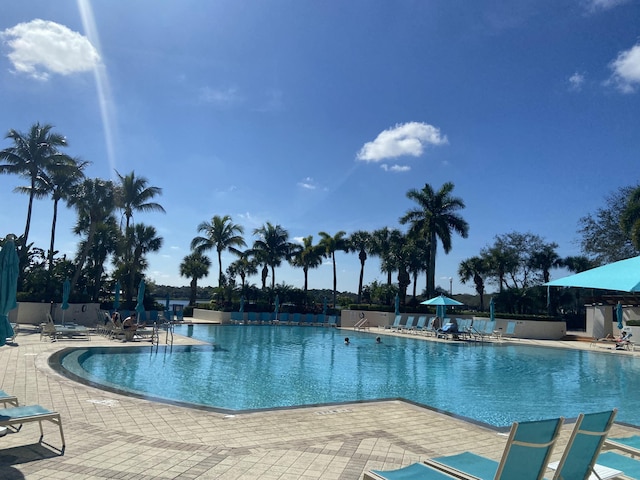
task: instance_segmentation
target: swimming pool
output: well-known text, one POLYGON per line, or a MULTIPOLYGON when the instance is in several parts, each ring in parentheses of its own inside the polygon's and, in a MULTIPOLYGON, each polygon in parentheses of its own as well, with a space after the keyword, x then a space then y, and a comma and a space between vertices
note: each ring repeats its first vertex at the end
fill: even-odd
POLYGON ((324 328, 287 326, 196 326, 178 326, 175 332, 210 342, 213 346, 180 347, 152 349, 148 346, 119 349, 95 347, 67 349, 59 360, 64 369, 91 382, 149 398, 207 406, 227 411, 235 411, 399 398, 500 427, 507 426, 513 422, 558 416, 575 417, 580 413, 619 408, 618 421, 640 426, 640 398, 633 393, 640 391, 640 362, 629 356, 512 344, 466 345, 460 342, 441 343, 396 336, 383 336, 381 345, 375 343, 375 334, 324 328), (344 335, 350 336, 351 345, 344 345, 344 335))

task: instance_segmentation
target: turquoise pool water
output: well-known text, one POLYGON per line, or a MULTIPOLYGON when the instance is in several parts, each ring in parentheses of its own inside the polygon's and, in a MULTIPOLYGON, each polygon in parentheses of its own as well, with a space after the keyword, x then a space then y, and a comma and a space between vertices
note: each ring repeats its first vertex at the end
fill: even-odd
POLYGON ((617 421, 640 425, 640 362, 631 356, 512 344, 465 345, 459 342, 439 343, 394 336, 382 336, 382 344, 375 344, 375 334, 323 328, 287 326, 196 326, 178 326, 175 332, 209 342, 214 346, 160 348, 131 347, 121 350, 93 347, 73 349, 62 356, 61 364, 65 369, 91 382, 151 398, 202 405, 230 411, 250 410, 395 398, 401 398, 499 427, 508 426, 513 422, 558 416, 575 417, 580 413, 619 408, 617 421), (349 336, 352 344, 344 345, 345 334, 349 336))

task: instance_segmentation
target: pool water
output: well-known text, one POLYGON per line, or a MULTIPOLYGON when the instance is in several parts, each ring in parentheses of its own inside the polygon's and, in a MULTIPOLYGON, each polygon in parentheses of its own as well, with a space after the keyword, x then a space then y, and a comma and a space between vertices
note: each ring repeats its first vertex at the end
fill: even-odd
POLYGON ((275 326, 195 326, 178 326, 175 332, 210 342, 212 346, 178 347, 129 347, 122 349, 92 347, 75 349, 63 356, 61 363, 65 369, 91 382, 151 398, 188 403, 235 411, 384 399, 401 398, 499 427, 508 426, 513 422, 560 416, 575 417, 580 413, 619 408, 617 421, 640 425, 640 371, 640 362, 632 357, 598 352, 528 346, 516 343, 467 345, 461 342, 432 342, 396 336, 382 336, 382 344, 375 343, 376 334, 317 327, 275 326), (345 334, 350 337, 350 346, 344 343, 345 334))

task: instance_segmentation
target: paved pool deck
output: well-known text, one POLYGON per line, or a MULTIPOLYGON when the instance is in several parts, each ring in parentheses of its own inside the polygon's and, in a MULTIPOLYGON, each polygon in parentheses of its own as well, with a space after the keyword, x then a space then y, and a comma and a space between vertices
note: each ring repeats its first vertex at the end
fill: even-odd
MULTIPOLYGON (((122 346, 121 342, 93 334, 90 340, 40 340, 40 333, 22 327, 14 345, 0 346, 0 389, 17 396, 21 404, 38 404, 61 413, 67 449, 62 456, 53 448, 39 444, 38 423, 26 423, 18 433, 11 432, 0 438, 0 479, 164 479, 357 480, 369 469, 394 469, 431 457, 470 450, 499 460, 507 437, 495 430, 401 401, 346 404, 231 415, 159 403, 112 393, 74 382, 58 374, 47 365, 49 356, 60 349, 71 346, 122 346)), ((588 342, 519 340, 523 343, 570 348, 593 348, 588 342)), ((56 426, 45 421, 45 443, 60 447, 60 437, 56 426)), ((552 459, 557 460, 566 442, 571 425, 566 425, 552 459)), ((611 435, 639 434, 640 430, 616 424, 611 435)), ((602 350, 603 354, 640 356, 640 352, 618 352, 602 350)), ((193 339, 176 336, 174 344, 193 344, 193 339)), ((372 328, 374 334, 413 335, 372 328)))

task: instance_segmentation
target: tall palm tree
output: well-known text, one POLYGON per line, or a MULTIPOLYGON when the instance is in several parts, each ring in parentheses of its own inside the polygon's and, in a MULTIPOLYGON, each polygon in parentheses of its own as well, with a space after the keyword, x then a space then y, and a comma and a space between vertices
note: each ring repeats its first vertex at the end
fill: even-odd
POLYGON ((350 248, 349 240, 346 236, 346 232, 340 231, 333 236, 325 232, 318 232, 321 238, 319 243, 323 246, 325 253, 325 257, 332 259, 333 269, 333 306, 336 307, 337 285, 337 276, 335 255, 336 251, 341 251, 348 252, 350 248))
POLYGON ((465 284, 469 281, 473 280, 476 292, 479 296, 480 300, 480 310, 484 312, 484 296, 485 286, 483 277, 487 271, 487 266, 482 257, 471 257, 461 262, 458 270, 458 274, 462 283, 465 284))
POLYGON ((130 304, 133 300, 135 287, 143 277, 142 273, 148 266, 146 254, 159 251, 163 243, 163 238, 158 236, 155 227, 138 223, 129 227, 126 233, 127 240, 126 246, 132 249, 119 263, 124 266, 125 277, 128 279, 127 286, 125 290, 125 298, 130 304))
POLYGON ((30 182, 29 188, 21 191, 28 193, 29 197, 27 216, 22 244, 21 255, 25 252, 27 247, 34 199, 36 195, 36 183, 38 178, 45 169, 55 163, 65 161, 68 157, 58 151, 58 148, 68 146, 65 137, 57 133, 52 132, 53 126, 48 124, 34 123, 27 134, 11 129, 5 138, 9 139, 14 142, 13 146, 0 150, 0 161, 7 162, 0 165, 0 173, 15 174, 28 178, 30 182))
MULTIPOLYGON (((253 254, 258 261, 271 269, 271 286, 272 292, 275 287, 275 268, 281 265, 282 261, 290 258, 291 245, 288 240, 289 232, 279 225, 274 225, 268 222, 260 228, 255 228, 252 234, 259 237, 254 243, 252 249, 253 254)), ((265 277, 263 268, 263 289, 265 285, 265 277)))
POLYGON ((387 274, 387 285, 391 287, 392 281, 392 274, 394 270, 394 263, 391 253, 391 244, 403 236, 399 229, 389 229, 387 226, 380 229, 372 232, 372 243, 370 253, 380 258, 380 268, 382 272, 387 274))
POLYGON ((108 218, 113 214, 115 207, 114 191, 115 189, 113 182, 95 178, 97 179, 86 179, 76 187, 74 194, 69 199, 69 204, 77 209, 78 219, 74 230, 76 234, 80 234, 86 230, 86 235, 85 244, 78 256, 76 270, 71 282, 71 288, 74 289, 77 283, 89 251, 92 245, 93 239, 99 224, 107 222, 108 218))
POLYGON ((211 260, 206 256, 200 252, 195 251, 185 257, 180 265, 180 275, 191 279, 190 284, 190 305, 195 306, 197 294, 197 282, 198 280, 207 276, 211 265, 211 260))
POLYGON ((67 157, 56 163, 48 165, 41 173, 36 180, 36 197, 43 198, 50 195, 53 202, 53 212, 50 241, 50 246, 48 254, 48 268, 51 269, 53 262, 57 219, 58 215, 58 205, 61 200, 69 200, 78 185, 85 177, 84 170, 90 162, 80 160, 76 158, 67 157))
POLYGON ((230 265, 231 271, 234 275, 239 275, 241 279, 241 288, 243 295, 245 291, 246 279, 247 277, 258 273, 258 263, 256 259, 252 257, 252 250, 246 250, 240 254, 240 257, 230 265))
POLYGON ((407 251, 407 266, 413 280, 413 286, 412 297, 415 301, 417 294, 417 282, 419 274, 426 270, 425 266, 429 264, 428 260, 430 248, 423 237, 414 237, 411 235, 407 235, 405 248, 407 251))
POLYGON ((293 267, 303 268, 304 280, 304 286, 305 300, 308 292, 308 273, 310 268, 317 268, 322 264, 324 253, 324 248, 320 245, 313 245, 313 236, 310 235, 302 239, 302 245, 292 245, 291 263, 293 267))
MULTIPOLYGON (((120 249, 122 242, 122 234, 119 229, 115 216, 111 215, 105 221, 98 224, 90 246, 89 247, 84 269, 85 275, 87 279, 86 284, 92 296, 92 301, 97 301, 101 290, 101 286, 104 279, 104 274, 106 261, 109 255, 115 255, 120 249)), ((81 240, 78 245, 78 249, 81 253, 85 247, 86 240, 81 240)))
POLYGON ((367 252, 372 248, 372 237, 370 233, 365 231, 360 230, 352 233, 349 238, 349 243, 353 252, 358 252, 361 267, 360 270, 358 290, 358 303, 361 303, 363 284, 365 263, 367 259, 367 252))
POLYGON ((244 247, 246 244, 242 236, 244 232, 244 228, 240 225, 233 223, 232 219, 229 215, 221 216, 215 215, 210 222, 203 222, 198 225, 197 231, 205 235, 195 237, 191 242, 191 249, 198 252, 203 253, 208 250, 214 249, 217 251, 219 272, 218 281, 218 287, 222 286, 222 279, 223 273, 221 257, 223 251, 228 250, 233 253, 241 254, 237 247, 244 247))
POLYGON ((162 194, 162 189, 158 187, 148 186, 148 180, 144 177, 136 177, 134 171, 127 175, 122 175, 116 171, 119 181, 116 200, 117 207, 121 209, 126 220, 125 231, 127 231, 131 224, 131 220, 135 211, 148 212, 152 211, 166 213, 164 208, 160 204, 151 201, 153 198, 162 194))
POLYGON ((407 192, 407 197, 417 202, 420 208, 411 209, 399 220, 403 224, 411 223, 410 233, 423 235, 429 243, 430 249, 429 264, 427 270, 427 295, 432 296, 435 292, 435 271, 437 244, 439 239, 445 253, 450 253, 452 246, 452 231, 467 239, 469 226, 465 220, 456 212, 465 207, 463 200, 450 194, 454 188, 454 183, 447 182, 437 192, 427 183, 422 190, 412 189, 407 192))

